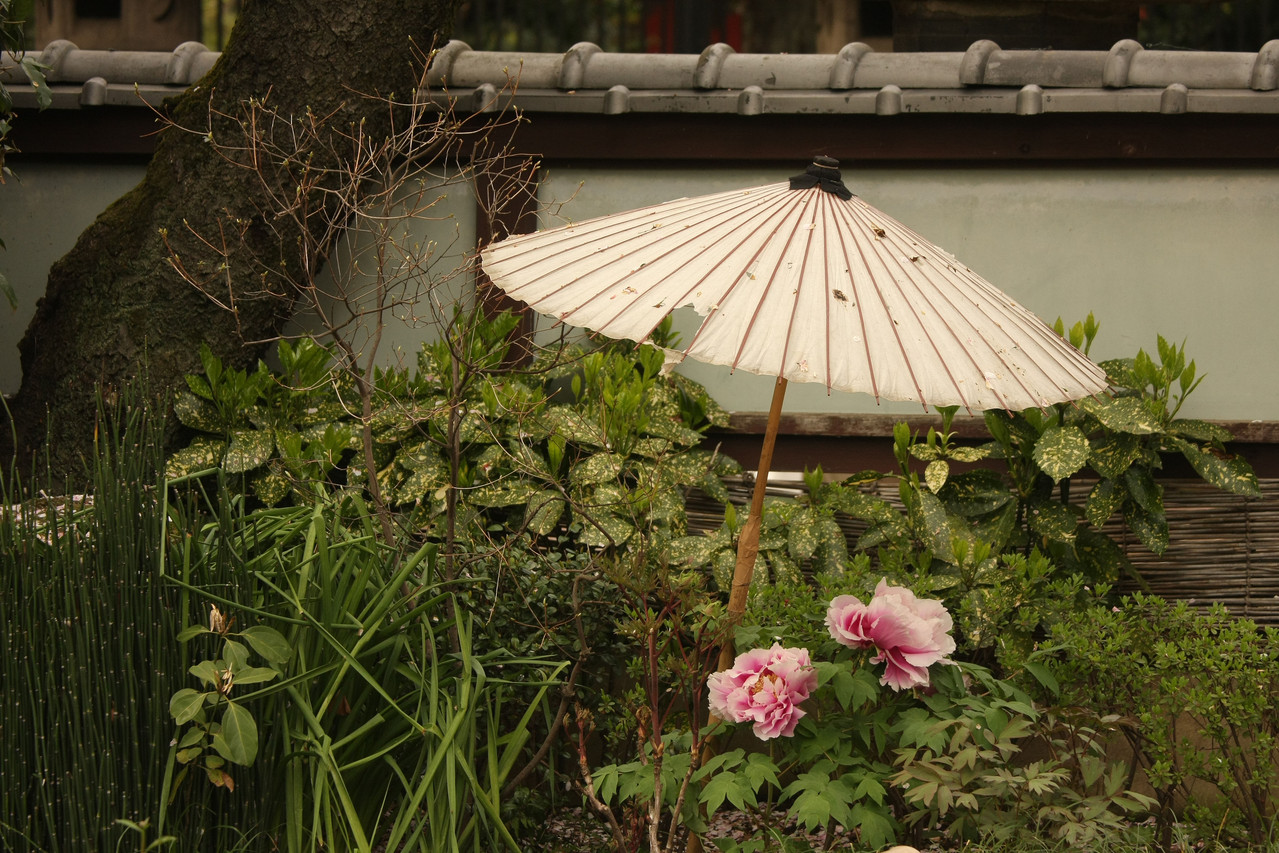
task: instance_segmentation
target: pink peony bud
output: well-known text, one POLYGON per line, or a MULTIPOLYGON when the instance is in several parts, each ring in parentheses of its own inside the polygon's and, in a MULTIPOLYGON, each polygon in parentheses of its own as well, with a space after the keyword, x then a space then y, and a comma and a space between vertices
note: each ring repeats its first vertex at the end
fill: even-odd
POLYGON ((710 710, 720 718, 739 723, 752 722, 755 735, 764 741, 778 736, 792 736, 798 722, 806 713, 796 705, 808 698, 817 685, 817 674, 812 668, 808 650, 801 648, 786 648, 775 643, 770 649, 755 649, 737 656, 733 668, 712 674, 708 679, 710 710))
POLYGON ((880 683, 897 690, 929 686, 928 666, 942 661, 955 650, 955 643, 949 633, 953 626, 952 619, 939 600, 919 599, 907 588, 890 586, 881 580, 870 603, 866 606, 853 596, 839 596, 832 600, 826 619, 829 631, 836 642, 856 648, 875 647, 878 653, 870 662, 887 664, 880 683))

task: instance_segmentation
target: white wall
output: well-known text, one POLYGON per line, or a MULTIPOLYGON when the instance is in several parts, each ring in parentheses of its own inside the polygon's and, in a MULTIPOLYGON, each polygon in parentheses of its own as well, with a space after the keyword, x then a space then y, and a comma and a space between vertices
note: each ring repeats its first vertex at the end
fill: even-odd
MULTIPOLYGON (((1185 345, 1205 381, 1181 412, 1188 417, 1279 420, 1279 339, 1272 330, 1279 302, 1279 169, 1135 168, 890 168, 844 169, 845 183, 861 198, 954 254, 959 260, 1049 322, 1060 316, 1069 324, 1093 311, 1102 328, 1091 355, 1095 360, 1133 356, 1140 347, 1154 355, 1157 334, 1185 345)), ((577 220, 690 195, 775 182, 790 173, 755 170, 647 169, 637 176, 613 169, 553 169, 542 189, 544 203, 565 201, 552 221, 577 220)), ((743 411, 768 409, 771 380, 687 362, 681 369, 708 385, 727 409, 743 411)), ((918 413, 917 404, 875 404, 872 398, 792 384, 787 393, 787 411, 918 413)))
POLYGON ((0 252, 0 269, 16 292, 18 307, 11 311, 6 301, 0 298, 0 394, 16 393, 22 377, 17 346, 34 313, 36 303, 45 291, 49 267, 72 248, 79 236, 109 204, 136 185, 145 173, 145 166, 100 164, 88 165, 20 161, 12 166, 15 172, 0 187, 0 238, 8 248, 0 252))
MULTIPOLYGON (((1093 311, 1103 327, 1092 355, 1095 359, 1130 356, 1140 347, 1154 353, 1157 333, 1185 345, 1206 380, 1182 412, 1188 416, 1236 420, 1279 420, 1279 339, 1271 330, 1279 299, 1279 168, 886 168, 844 169, 846 183, 862 198, 957 256, 961 261, 1049 322, 1060 315, 1070 323, 1093 311)), ((9 246, 0 256, 0 268, 19 291, 19 312, 0 311, 0 391, 12 393, 19 382, 16 346, 43 288, 49 265, 66 251, 98 212, 142 177, 141 166, 52 166, 34 163, 21 166, 20 179, 0 186, 0 236, 9 246)), ((637 171, 556 167, 541 188, 549 225, 713 191, 770 183, 787 177, 792 170, 645 169, 637 171)), ((465 186, 449 187, 437 208, 411 232, 413 241, 438 243, 440 272, 454 268, 474 239, 474 204, 465 186)), ((743 411, 767 409, 773 381, 689 362, 682 369, 707 385, 728 409, 743 411)), ((787 411, 917 413, 915 404, 876 404, 865 395, 826 394, 823 388, 790 385, 787 411)), ((423 329, 399 328, 383 346, 384 363, 395 360, 396 349, 412 357, 423 329)), ((470 291, 456 281, 436 291, 441 304, 470 291)), ((425 303, 414 314, 430 315, 425 303)))

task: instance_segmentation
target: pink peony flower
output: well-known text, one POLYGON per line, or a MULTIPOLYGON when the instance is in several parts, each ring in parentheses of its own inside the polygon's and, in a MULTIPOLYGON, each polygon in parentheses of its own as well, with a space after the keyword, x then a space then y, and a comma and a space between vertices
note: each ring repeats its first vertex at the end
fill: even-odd
POLYGON ((737 723, 752 722, 754 734, 762 740, 793 735, 797 723, 806 714, 797 704, 807 699, 817 685, 817 674, 812 668, 808 650, 801 648, 787 648, 775 643, 770 649, 755 649, 737 656, 731 669, 712 674, 708 679, 710 709, 717 717, 737 723))
POLYGON ((949 633, 953 625, 952 619, 939 600, 919 599, 907 588, 890 586, 882 579, 870 603, 865 605, 854 596, 839 596, 832 600, 826 618, 828 629, 837 642, 855 648, 876 647, 878 654, 870 662, 887 664, 880 682, 896 690, 929 686, 928 666, 942 661, 955 650, 955 643, 949 633))

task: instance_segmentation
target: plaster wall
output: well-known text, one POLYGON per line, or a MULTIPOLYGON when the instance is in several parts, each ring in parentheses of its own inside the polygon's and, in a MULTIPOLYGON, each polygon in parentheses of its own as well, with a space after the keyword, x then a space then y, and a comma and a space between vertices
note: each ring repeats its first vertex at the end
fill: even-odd
MULTIPOLYGON (((1091 355, 1098 360, 1155 351, 1157 334, 1181 343, 1207 380, 1182 409, 1186 416, 1234 420, 1279 420, 1279 340, 1271 331, 1279 307, 1277 251, 1279 228, 1279 169, 1176 167, 872 168, 844 169, 846 183, 862 198, 934 242, 1047 321, 1062 316, 1069 324, 1093 311, 1102 328, 1091 355)), ((141 178, 142 166, 20 163, 19 177, 0 187, 0 234, 9 248, 0 254, 0 268, 18 292, 18 311, 0 311, 0 392, 13 393, 20 380, 16 347, 43 289, 49 266, 68 249, 97 213, 141 178)), ((775 182, 789 174, 787 169, 585 168, 551 167, 540 192, 549 226, 700 193, 775 182)), ((474 239, 474 204, 466 186, 448 187, 433 212, 409 229, 412 242, 435 242, 438 274, 455 268, 474 239)), ((772 380, 689 362, 680 369, 707 385, 724 406, 737 411, 767 410, 772 380)), ((790 412, 918 413, 916 404, 881 403, 863 395, 827 394, 823 388, 791 385, 786 406, 790 412)), ((431 322, 389 329, 382 362, 409 359, 431 322)), ((431 300, 411 312, 421 321, 469 290, 464 281, 430 279, 431 300)), ((697 325, 689 310, 679 320, 686 341, 697 325)), ((314 320, 302 316, 295 329, 306 329, 314 320)))
MULTIPOLYGON (((1068 325, 1093 312, 1102 328, 1090 355, 1096 360, 1134 356, 1140 347, 1155 355, 1158 334, 1184 345, 1205 380, 1181 412, 1188 417, 1279 420, 1279 340, 1273 333, 1279 286, 1279 169, 1071 167, 1067 168, 844 168, 845 183, 861 198, 931 240, 1045 320, 1062 317, 1068 325)), ((645 169, 641 176, 615 169, 555 168, 542 187, 542 201, 558 214, 548 221, 578 220, 685 196, 775 182, 790 173, 776 170, 645 169)), ((707 385, 721 403, 734 412, 768 409, 772 380, 687 361, 680 369, 707 385)), ((872 398, 793 384, 787 390, 788 412, 919 413, 918 404, 876 403, 872 398)), ((699 319, 688 310, 685 342, 699 319)))

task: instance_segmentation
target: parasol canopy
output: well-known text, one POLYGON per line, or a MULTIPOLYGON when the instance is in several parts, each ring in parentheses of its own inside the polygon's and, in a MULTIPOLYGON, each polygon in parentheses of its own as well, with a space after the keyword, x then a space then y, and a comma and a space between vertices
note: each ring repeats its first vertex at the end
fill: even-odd
POLYGON ((644 341, 667 315, 688 305, 705 319, 685 349, 669 356, 695 360, 891 400, 917 401, 926 406, 958 405, 972 411, 1042 407, 1099 393, 1108 386, 1104 373, 1033 314, 925 238, 850 193, 840 181, 835 161, 820 157, 805 175, 775 184, 678 200, 503 240, 483 250, 482 263, 488 277, 511 296, 562 322, 620 339, 644 341))
MULTIPOLYGON (((821 382, 830 390, 867 392, 879 399, 917 401, 927 406, 960 405, 970 410, 1039 408, 1100 393, 1108 387, 1105 373, 1019 304, 919 235, 852 195, 841 180, 836 160, 822 156, 788 182, 679 200, 503 240, 481 251, 483 270, 508 295, 561 322, 616 338, 644 342, 666 316, 687 305, 705 318, 685 350, 667 356, 677 361, 685 357, 777 377, 750 509, 741 533, 728 607, 730 619, 743 615, 758 549, 764 494, 787 381, 821 382)), ((732 661, 730 642, 722 649, 722 661, 732 661)))

